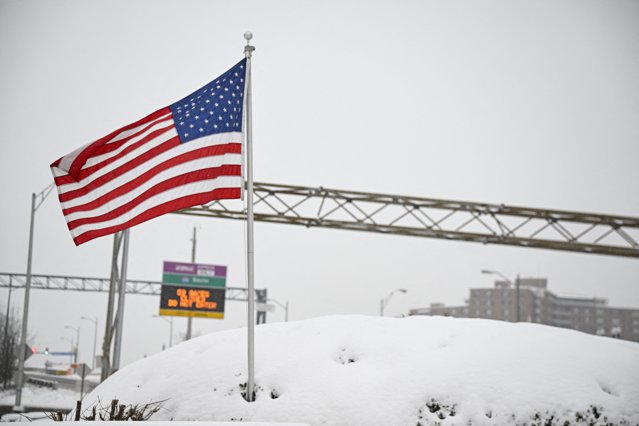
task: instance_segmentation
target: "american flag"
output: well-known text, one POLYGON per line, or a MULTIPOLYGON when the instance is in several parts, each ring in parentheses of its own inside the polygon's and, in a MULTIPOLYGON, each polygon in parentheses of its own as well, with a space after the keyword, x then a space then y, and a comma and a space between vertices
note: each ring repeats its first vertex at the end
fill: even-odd
POLYGON ((163 214, 220 199, 240 198, 243 189, 242 168, 242 125, 246 62, 246 58, 218 78, 181 100, 157 111, 140 120, 119 129, 60 158, 50 165, 66 222, 76 245, 129 228, 163 214))

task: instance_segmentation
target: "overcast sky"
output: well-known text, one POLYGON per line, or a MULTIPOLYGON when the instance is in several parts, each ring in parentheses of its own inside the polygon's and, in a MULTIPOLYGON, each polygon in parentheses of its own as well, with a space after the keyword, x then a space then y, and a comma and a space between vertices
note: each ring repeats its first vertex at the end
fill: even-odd
MULTIPOLYGON (((241 59, 244 30, 254 32, 254 147, 256 181, 634 216, 639 216, 639 1, 389 1, 385 2, 303 1, 34 1, 0 0, 0 110, 1 184, 0 272, 26 271, 30 195, 52 182, 48 165, 59 157, 194 91, 241 59)), ((381 298, 400 286, 409 292, 394 296, 386 311, 394 316, 436 302, 461 305, 472 287, 491 286, 493 278, 480 274, 480 269, 497 269, 508 275, 547 277, 550 290, 559 295, 608 298, 612 306, 639 307, 639 260, 633 259, 256 223, 256 286, 281 302, 289 301, 291 320, 338 313, 377 315, 381 298)), ((197 261, 229 266, 229 285, 244 286, 244 247, 242 222, 168 215, 134 228, 131 234, 129 278, 161 280, 162 260, 189 261, 191 227, 200 226, 197 261)), ((36 214, 33 273, 108 277, 112 238, 105 237, 75 248, 55 197, 49 197, 36 214)), ((29 325, 36 345, 67 349, 65 325, 82 325, 80 358, 89 362, 93 326, 79 316, 98 315, 103 333, 107 294, 33 291, 29 325)), ((168 324, 151 316, 158 313, 158 297, 132 296, 126 300, 124 363, 157 352, 168 339, 168 324)), ((240 302, 228 302, 226 320, 194 320, 196 334, 245 325, 246 307, 240 302)), ((22 305, 23 290, 14 291, 12 306, 22 305)), ((176 337, 185 329, 185 319, 175 319, 176 337)), ((2 289, 0 297, 3 312, 8 291, 2 289)), ((283 320, 280 308, 268 320, 283 320)))

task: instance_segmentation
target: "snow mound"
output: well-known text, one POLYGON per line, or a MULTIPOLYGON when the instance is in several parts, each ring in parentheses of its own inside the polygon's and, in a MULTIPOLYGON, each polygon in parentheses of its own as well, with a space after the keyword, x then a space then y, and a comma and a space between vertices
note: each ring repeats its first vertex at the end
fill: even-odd
POLYGON ((411 317, 398 319, 357 316, 332 316, 296 322, 259 325, 256 330, 256 401, 248 404, 242 396, 247 378, 245 329, 230 330, 199 337, 127 366, 94 390, 85 400, 85 408, 101 399, 103 405, 115 397, 127 405, 165 400, 164 407, 152 420, 188 420, 305 422, 311 425, 475 425, 531 424, 548 425, 587 424, 594 425, 639 424, 639 344, 535 324, 440 317, 411 317))

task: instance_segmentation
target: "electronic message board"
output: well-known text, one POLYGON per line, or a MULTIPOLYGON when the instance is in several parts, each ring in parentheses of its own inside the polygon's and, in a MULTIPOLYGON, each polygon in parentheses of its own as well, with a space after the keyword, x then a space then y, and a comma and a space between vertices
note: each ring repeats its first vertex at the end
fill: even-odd
POLYGON ((164 265, 160 305, 160 315, 224 319, 224 313, 227 267, 225 266, 175 262, 164 261, 164 265))

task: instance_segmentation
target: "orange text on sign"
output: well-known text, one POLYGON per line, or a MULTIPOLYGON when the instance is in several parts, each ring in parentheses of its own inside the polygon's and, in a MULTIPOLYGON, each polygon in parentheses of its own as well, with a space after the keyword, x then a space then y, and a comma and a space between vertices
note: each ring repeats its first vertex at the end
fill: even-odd
POLYGON ((210 296, 210 291, 206 290, 200 290, 192 289, 188 290, 180 287, 176 292, 179 299, 168 299, 168 307, 192 308, 201 309, 217 309, 217 302, 206 301, 210 296))

